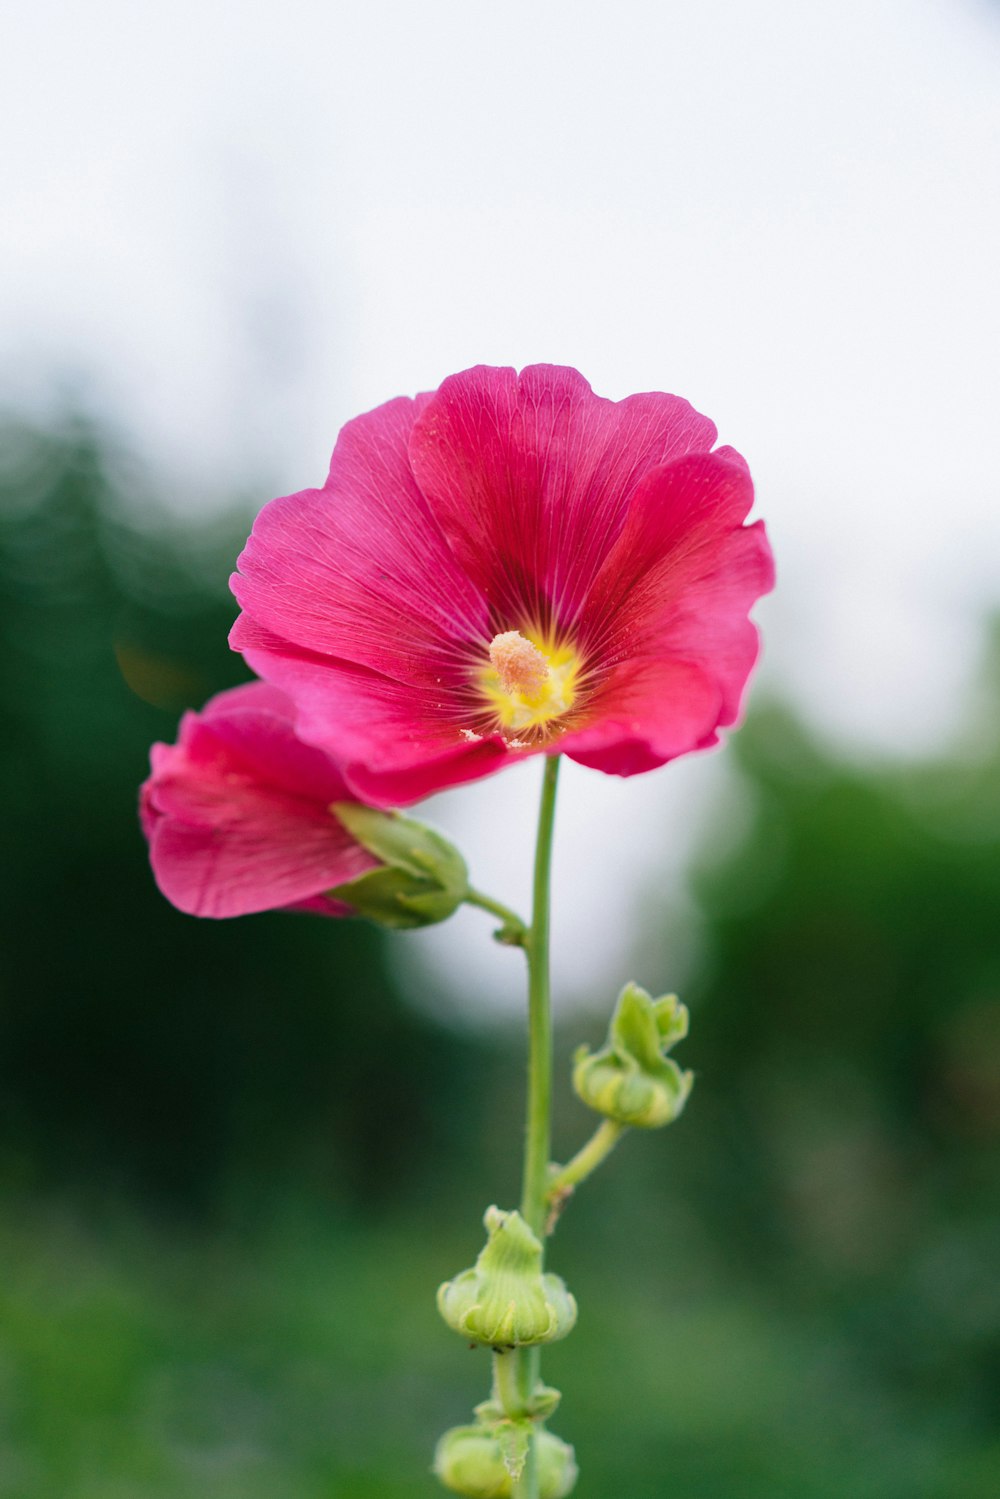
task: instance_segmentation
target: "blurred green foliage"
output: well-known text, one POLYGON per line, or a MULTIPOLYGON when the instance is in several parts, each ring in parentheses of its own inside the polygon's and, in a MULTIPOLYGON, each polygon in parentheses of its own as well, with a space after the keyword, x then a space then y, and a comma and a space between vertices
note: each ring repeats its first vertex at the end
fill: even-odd
POLYGON ((0 1178, 38 1189, 63 1182, 102 1182, 169 1198, 187 1210, 210 1210, 238 1183, 268 1192, 290 1178, 369 1198, 393 1186, 448 1137, 452 1107, 474 1108, 472 1046, 440 1032, 403 1005, 378 934, 361 924, 276 916, 204 924, 179 915, 158 895, 150 876, 134 809, 153 739, 174 739, 180 710, 247 676, 225 641, 235 610, 225 584, 247 523, 230 512, 201 527, 169 520, 132 464, 83 422, 72 418, 53 434, 10 424, 0 436, 0 736, 6 888, 0 915, 0 1178))
MULTIPOLYGON (((224 642, 233 611, 224 583, 248 519, 234 512, 183 527, 159 507, 142 472, 86 421, 41 431, 11 421, 0 436, 0 750, 6 882, 0 917, 0 1492, 4 1499, 368 1499, 439 1492, 428 1471, 434 1439, 486 1393, 486 1359, 462 1349, 434 1312, 435 1284, 478 1251, 484 1168, 503 1201, 521 1106, 518 1047, 462 1039, 408 1007, 381 935, 361 925, 275 915, 216 924, 179 916, 154 891, 134 813, 150 740, 174 737, 177 714, 243 674, 224 642)), ((997 651, 966 733, 948 757, 928 765, 848 766, 825 753, 784 708, 760 708, 725 752, 740 787, 693 874, 703 954, 688 994, 693 1029, 680 1060, 699 1074, 688 1112, 665 1133, 628 1139, 560 1221, 555 1266, 581 1301, 579 1329, 546 1354, 546 1376, 565 1391, 554 1429, 579 1446, 580 1494, 660 1499, 991 1499, 1000 1489, 1000 735, 997 651)), ((559 1148, 571 1152, 589 1123, 568 1087, 568 1034, 559 1148)))

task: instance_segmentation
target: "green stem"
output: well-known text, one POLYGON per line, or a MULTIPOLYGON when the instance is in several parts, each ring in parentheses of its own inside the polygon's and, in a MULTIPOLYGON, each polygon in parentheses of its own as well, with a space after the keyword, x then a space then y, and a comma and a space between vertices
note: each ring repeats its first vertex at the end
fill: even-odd
POLYGON ((589 1176, 608 1156, 627 1129, 626 1125, 610 1119, 605 1119, 590 1139, 565 1166, 549 1178, 548 1196, 551 1203, 567 1190, 572 1190, 589 1176))
POLYGON ((471 887, 465 897, 464 903, 485 911, 499 918, 503 925, 498 937, 510 945, 525 945, 528 935, 527 925, 520 916, 502 903, 471 887))
MULTIPOLYGON (((546 757, 539 813, 534 867, 532 921, 525 942, 529 976, 528 1011, 528 1079, 521 1215, 544 1244, 551 1145, 552 1044, 549 959, 550 910, 550 878, 559 757, 546 757)), ((518 1349, 516 1353, 518 1387, 522 1401, 528 1402, 539 1379, 540 1355, 538 1347, 518 1349)), ((532 1438, 524 1470, 513 1491, 517 1499, 538 1499, 537 1445, 532 1438)))
POLYGON ((552 1082, 552 1042, 550 1008, 549 940, 550 924, 550 874, 559 758, 553 756, 546 758, 539 815, 534 869, 532 921, 526 944, 529 975, 528 1016, 529 1039, 528 1062, 528 1093, 521 1210, 523 1218, 540 1238, 544 1232, 550 1151, 550 1126, 552 1082))
POLYGON ((495 1400, 500 1404, 505 1414, 512 1419, 518 1419, 526 1414, 527 1408, 520 1385, 518 1363, 514 1350, 501 1350, 493 1352, 493 1391, 495 1400))

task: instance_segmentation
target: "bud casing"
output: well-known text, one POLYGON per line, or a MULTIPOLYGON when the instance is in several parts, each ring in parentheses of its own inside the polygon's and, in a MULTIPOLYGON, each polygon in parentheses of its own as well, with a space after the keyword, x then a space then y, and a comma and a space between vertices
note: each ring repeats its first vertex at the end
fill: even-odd
POLYGON ((558 1275, 542 1272, 542 1244, 517 1211, 505 1212, 494 1206, 488 1209, 484 1221, 489 1237, 474 1266, 441 1285, 437 1295, 438 1309, 447 1324, 468 1339, 498 1349, 546 1343, 566 1336, 576 1322, 577 1304, 558 1275))
POLYGON ((426 825, 395 812, 385 812, 353 802, 337 802, 330 809, 355 841, 380 860, 381 867, 370 871, 328 893, 352 907, 356 913, 386 927, 405 929, 435 924, 449 918, 469 893, 467 866, 460 853, 442 835, 426 825))
MULTIPOLYGON (((508 1423, 480 1424, 453 1428, 442 1436, 435 1452, 434 1471, 445 1487, 470 1499, 510 1499, 523 1464, 523 1455, 519 1463, 511 1461, 511 1448, 526 1450, 531 1436, 531 1423, 508 1423)), ((562 1499, 571 1492, 578 1475, 573 1448, 539 1426, 535 1429, 539 1499, 562 1499)))
POLYGON ((609 1027, 607 1044, 594 1054, 585 1046, 579 1048, 574 1058, 573 1085, 579 1097, 592 1109, 623 1125, 640 1128, 655 1128, 673 1122, 681 1112, 693 1085, 693 1073, 681 1070, 667 1053, 688 1031, 688 1012, 673 994, 655 1000, 637 984, 629 983, 621 990, 609 1027))

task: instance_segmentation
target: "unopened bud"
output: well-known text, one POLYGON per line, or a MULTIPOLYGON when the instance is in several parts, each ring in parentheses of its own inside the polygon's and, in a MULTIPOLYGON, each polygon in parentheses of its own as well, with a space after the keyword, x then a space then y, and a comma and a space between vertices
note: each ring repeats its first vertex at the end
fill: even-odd
POLYGON ((550 1342, 566 1336, 576 1322, 577 1304, 558 1276, 541 1271, 542 1245, 517 1211, 504 1212, 494 1206, 487 1210, 484 1221, 490 1236, 475 1265, 441 1286, 436 1297, 439 1310, 446 1323, 468 1339, 499 1349, 550 1342))
POLYGON ((691 1071, 682 1071, 666 1052, 688 1033, 688 1012, 673 994, 655 1000, 641 987, 631 982, 621 991, 610 1023, 607 1044, 599 1051, 592 1054, 586 1046, 579 1048, 574 1058, 573 1085, 579 1097, 592 1109, 619 1123, 637 1128, 655 1128, 672 1122, 681 1113, 694 1081, 691 1071))
MULTIPOLYGON (((434 1471, 445 1487, 470 1499, 510 1499, 525 1458, 512 1460, 512 1451, 525 1454, 532 1435, 531 1423, 506 1423, 493 1426, 480 1424, 453 1428, 442 1436, 435 1452, 434 1471)), ((573 1448, 540 1427, 534 1430, 539 1499, 562 1499, 571 1492, 578 1475, 573 1448)))
POLYGON ((354 839, 380 861, 381 866, 329 892, 368 919, 392 928, 413 928, 437 923, 449 918, 469 894, 467 867, 461 855, 442 835, 418 821, 351 802, 334 803, 332 811, 354 839))

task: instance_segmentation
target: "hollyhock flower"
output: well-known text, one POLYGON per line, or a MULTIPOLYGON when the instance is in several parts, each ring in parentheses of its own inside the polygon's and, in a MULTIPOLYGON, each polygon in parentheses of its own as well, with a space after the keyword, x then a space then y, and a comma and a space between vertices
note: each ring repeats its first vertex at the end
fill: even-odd
POLYGON ((303 738, 335 750, 349 784, 366 800, 399 804, 494 771, 533 753, 560 753, 607 772, 630 776, 717 741, 719 728, 734 722, 759 644, 747 610, 773 583, 771 555, 761 522, 744 525, 754 495, 746 463, 731 448, 714 449, 716 427, 677 396, 643 393, 617 403, 597 397, 573 369, 538 365, 521 371, 479 367, 451 377, 433 394, 393 400, 344 426, 324 486, 272 501, 259 515, 231 585, 242 608, 230 640, 257 672, 293 697, 303 738))
POLYGON ((140 814, 156 882, 167 899, 184 912, 197 916, 228 917, 285 907, 336 915, 348 914, 350 908, 324 893, 371 870, 379 862, 353 839, 330 809, 350 796, 338 768, 323 752, 302 742, 294 733, 292 704, 282 692, 259 681, 217 695, 200 711, 183 715, 177 745, 155 744, 151 752, 152 772, 140 792, 140 814))

